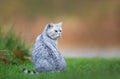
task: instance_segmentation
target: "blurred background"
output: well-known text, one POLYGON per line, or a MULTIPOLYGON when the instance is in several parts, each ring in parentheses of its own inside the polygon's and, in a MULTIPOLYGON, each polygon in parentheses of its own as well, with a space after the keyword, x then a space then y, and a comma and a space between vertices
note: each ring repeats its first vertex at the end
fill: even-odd
POLYGON ((58 44, 60 50, 63 55, 69 57, 119 57, 120 55, 120 1, 118 0, 0 0, 0 24, 5 30, 5 31, 11 27, 14 26, 14 30, 16 35, 18 35, 24 40, 32 47, 36 38, 43 30, 46 24, 49 22, 57 23, 58 22, 63 22, 63 34, 62 38, 59 39, 58 44))

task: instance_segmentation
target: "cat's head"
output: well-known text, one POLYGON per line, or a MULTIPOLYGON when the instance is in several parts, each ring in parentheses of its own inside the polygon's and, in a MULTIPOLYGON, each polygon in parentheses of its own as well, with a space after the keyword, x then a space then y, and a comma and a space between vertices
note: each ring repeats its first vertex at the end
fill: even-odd
POLYGON ((61 37, 62 33, 62 22, 56 24, 52 23, 47 24, 47 31, 46 29, 47 36, 54 40, 55 40, 60 37, 61 37))

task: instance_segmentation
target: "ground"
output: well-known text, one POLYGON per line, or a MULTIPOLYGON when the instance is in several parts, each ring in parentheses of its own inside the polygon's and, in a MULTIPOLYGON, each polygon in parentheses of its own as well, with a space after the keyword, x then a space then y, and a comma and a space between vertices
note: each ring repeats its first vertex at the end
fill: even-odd
POLYGON ((66 58, 67 65, 67 69, 65 71, 61 72, 56 72, 52 73, 50 72, 46 73, 34 74, 36 75, 25 74, 21 72, 22 68, 26 67, 27 68, 32 70, 33 69, 33 64, 30 62, 26 62, 20 65, 7 65, 0 63, 0 79, 120 79, 120 58, 66 58))

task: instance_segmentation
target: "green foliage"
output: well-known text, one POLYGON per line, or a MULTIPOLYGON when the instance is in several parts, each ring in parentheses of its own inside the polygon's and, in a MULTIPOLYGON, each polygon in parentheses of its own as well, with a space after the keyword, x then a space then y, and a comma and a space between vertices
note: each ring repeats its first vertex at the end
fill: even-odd
POLYGON ((5 34, 0 26, 0 50, 5 50, 3 49, 8 50, 11 52, 12 52, 15 47, 18 46, 22 49, 20 50, 24 50, 26 55, 30 55, 27 53, 29 53, 28 46, 26 44, 20 37, 16 36, 13 30, 13 28, 9 29, 5 34))
MULTIPOLYGON (((4 63, 6 61, 14 63, 15 62, 19 61, 21 58, 20 57, 15 59, 15 57, 17 53, 21 53, 20 51, 24 51, 24 55, 22 56, 29 56, 29 48, 26 44, 20 37, 16 36, 13 30, 13 28, 10 29, 6 32, 3 31, 2 27, 0 27, 0 54, 1 54, 0 58, 4 63), (19 47, 19 50, 16 50, 15 52, 16 47, 19 47), (1 57, 5 56, 4 57, 4 58, 1 57)), ((19 55, 21 54, 17 54, 19 55)))
POLYGON ((0 64, 0 78, 3 79, 120 79, 120 58, 66 58, 67 63, 67 67, 66 71, 62 72, 56 72, 52 73, 50 72, 46 73, 42 73, 33 75, 25 74, 21 72, 22 68, 26 67, 27 68, 31 70, 33 69, 33 64, 29 62, 27 62, 18 66, 14 65, 11 65, 7 66, 9 65, 0 64))

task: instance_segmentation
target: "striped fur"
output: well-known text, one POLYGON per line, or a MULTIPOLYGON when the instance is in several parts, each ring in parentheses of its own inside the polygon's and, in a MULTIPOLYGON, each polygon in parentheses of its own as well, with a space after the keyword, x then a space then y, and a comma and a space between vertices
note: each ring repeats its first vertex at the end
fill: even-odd
POLYGON ((22 72, 26 73, 27 74, 32 74, 30 75, 34 74, 38 74, 39 73, 34 70, 28 70, 25 68, 23 68, 22 72))

